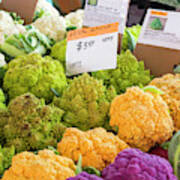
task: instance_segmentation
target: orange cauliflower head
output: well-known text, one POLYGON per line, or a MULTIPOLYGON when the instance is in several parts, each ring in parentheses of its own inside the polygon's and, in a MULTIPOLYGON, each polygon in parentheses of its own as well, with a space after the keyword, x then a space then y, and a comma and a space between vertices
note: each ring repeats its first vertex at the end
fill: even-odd
POLYGON ((161 144, 167 140, 171 137, 174 129, 172 119, 169 113, 169 110, 167 105, 159 95, 146 92, 137 87, 128 88, 126 93, 116 97, 113 101, 111 105, 110 112, 110 126, 119 126, 118 136, 132 147, 138 148, 144 151, 147 151, 157 143, 161 144))
POLYGON ((72 160, 68 159, 68 158, 56 155, 55 155, 53 151, 47 150, 42 150, 44 151, 39 151, 38 155, 36 155, 30 152, 25 152, 15 155, 12 160, 12 165, 10 169, 6 171, 2 179, 3 180, 66 180, 67 178, 75 176, 74 172, 76 167, 75 166, 72 160))
POLYGON ((58 145, 58 150, 62 155, 72 159, 76 162, 78 161, 80 154, 82 157, 82 163, 83 167, 87 166, 91 166, 96 168, 100 170, 102 170, 108 165, 113 162, 113 161, 118 153, 124 149, 129 147, 128 146, 128 145, 117 137, 111 133, 108 133, 105 129, 101 128, 97 128, 86 132, 81 131, 75 128, 68 128, 65 133, 62 140, 61 141, 58 145))
POLYGON ((174 121, 174 123, 176 130, 180 130, 180 74, 172 75, 174 74, 167 74, 162 77, 158 78, 156 78, 149 84, 155 86, 162 90, 165 93, 161 95, 168 105, 171 113, 171 115, 174 121))

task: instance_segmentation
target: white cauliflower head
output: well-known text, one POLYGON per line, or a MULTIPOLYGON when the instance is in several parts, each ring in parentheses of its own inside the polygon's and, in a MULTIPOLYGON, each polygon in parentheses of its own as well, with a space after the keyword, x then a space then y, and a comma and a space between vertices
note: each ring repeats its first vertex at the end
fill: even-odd
POLYGON ((55 10, 57 9, 53 7, 50 3, 45 0, 38 0, 37 6, 36 7, 36 11, 40 11, 42 9, 48 14, 51 16, 58 16, 59 14, 58 10, 55 10))
POLYGON ((0 53, 0 67, 4 67, 2 66, 6 65, 6 63, 4 55, 0 53))
POLYGON ((54 41, 59 41, 63 39, 64 39, 64 38, 66 34, 66 23, 64 18, 60 16, 44 16, 36 20, 32 25, 36 28, 42 33, 46 35, 50 38, 56 40, 54 41))
POLYGON ((23 28, 22 24, 21 27, 21 31, 19 27, 20 27, 20 26, 15 24, 12 18, 9 14, 9 13, 6 12, 2 10, 0 10, 0 44, 3 44, 4 42, 4 35, 10 36, 10 35, 14 34, 18 34, 19 32, 23 32, 22 29, 26 30, 24 29, 26 28, 23 28))
POLYGON ((80 9, 75 12, 73 12, 65 16, 67 26, 74 26, 78 28, 79 29, 80 27, 81 29, 83 25, 84 11, 85 10, 80 9))

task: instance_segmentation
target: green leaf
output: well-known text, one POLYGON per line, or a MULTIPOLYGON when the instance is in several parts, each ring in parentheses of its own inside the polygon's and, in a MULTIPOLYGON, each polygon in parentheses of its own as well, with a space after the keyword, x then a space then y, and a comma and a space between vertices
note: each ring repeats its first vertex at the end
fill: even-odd
POLYGON ((48 146, 48 150, 49 150, 53 151, 56 155, 60 155, 58 151, 53 147, 52 146, 48 146))
POLYGON ((180 65, 178 65, 178 66, 174 68, 174 73, 178 73, 176 74, 180 73, 180 65))
POLYGON ((166 150, 168 150, 170 143, 170 141, 169 141, 167 142, 166 142, 162 144, 161 145, 162 148, 166 150))
POLYGON ((128 29, 124 30, 126 31, 128 39, 128 49, 129 49, 133 52, 136 46, 136 41, 134 37, 128 29))
POLYGON ((89 174, 93 174, 100 177, 101 176, 101 172, 95 168, 90 166, 88 167, 84 167, 83 170, 84 171, 88 173, 89 174))
POLYGON ((174 164, 173 162, 174 169, 174 173, 178 178, 179 180, 180 178, 180 145, 179 143, 176 149, 176 151, 174 155, 174 164))
POLYGON ((160 95, 164 94, 165 93, 158 88, 154 86, 147 86, 143 88, 144 92, 149 92, 154 93, 160 95))
POLYGON ((80 155, 79 158, 76 169, 75 174, 77 175, 81 173, 82 171, 82 155, 80 155))
POLYGON ((168 156, 169 160, 173 166, 174 168, 175 175, 180 179, 180 131, 178 131, 171 140, 170 143, 168 150, 168 156))
POLYGON ((60 94, 53 88, 51 88, 51 90, 55 95, 56 97, 60 97, 60 94))
POLYGON ((71 27, 67 27, 66 30, 67 31, 76 30, 78 28, 75 26, 69 26, 71 27))

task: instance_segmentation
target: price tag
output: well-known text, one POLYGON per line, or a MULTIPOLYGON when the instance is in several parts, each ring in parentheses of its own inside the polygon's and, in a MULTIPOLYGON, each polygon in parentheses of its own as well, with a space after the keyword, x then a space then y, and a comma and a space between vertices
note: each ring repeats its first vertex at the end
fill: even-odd
POLYGON ((145 19, 145 21, 142 28, 141 34, 139 38, 138 43, 146 44, 156 46, 174 49, 180 50, 180 31, 178 27, 180 26, 180 13, 178 12, 166 11, 149 9, 145 19))
POLYGON ((174 72, 174 68, 178 66, 180 63, 180 31, 178 27, 180 26, 180 13, 178 12, 159 10, 153 9, 149 9, 145 18, 145 20, 143 24, 140 36, 134 53, 138 60, 139 59, 144 60, 146 68, 150 69, 152 74, 156 76, 160 76, 168 73, 172 73, 174 72))
POLYGON ((67 38, 68 41, 66 55, 66 71, 69 76, 78 74, 86 72, 91 72, 99 70, 109 69, 113 69, 116 68, 117 62, 117 58, 118 36, 118 29, 119 25, 118 23, 114 23, 112 24, 104 25, 96 27, 80 29, 72 31, 69 32, 67 38))
POLYGON ((115 22, 119 22, 119 33, 123 35, 126 23, 127 16, 129 5, 130 0, 86 0, 85 10, 84 25, 84 26, 91 27, 98 26, 106 24, 114 23, 115 22))

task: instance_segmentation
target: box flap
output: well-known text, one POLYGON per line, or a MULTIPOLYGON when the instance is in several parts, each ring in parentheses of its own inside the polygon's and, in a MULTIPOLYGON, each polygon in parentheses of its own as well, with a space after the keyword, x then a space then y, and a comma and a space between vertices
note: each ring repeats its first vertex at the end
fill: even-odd
POLYGON ((24 19, 26 24, 31 23, 33 18, 36 5, 38 1, 39 0, 3 0, 0 4, 0 9, 1 9, 11 12, 15 12, 24 19))

